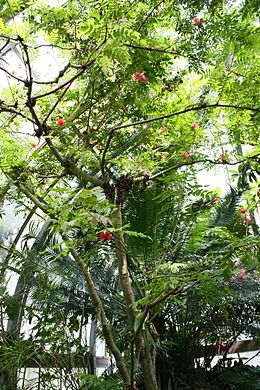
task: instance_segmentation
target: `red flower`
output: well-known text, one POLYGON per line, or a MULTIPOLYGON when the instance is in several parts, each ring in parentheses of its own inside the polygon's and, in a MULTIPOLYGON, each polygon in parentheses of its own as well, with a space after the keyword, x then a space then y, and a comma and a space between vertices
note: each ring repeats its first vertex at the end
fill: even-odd
POLYGON ((243 217, 236 218, 236 220, 237 222, 244 221, 245 225, 246 223, 250 223, 253 224, 254 222, 254 218, 253 220, 252 214, 251 216, 250 214, 248 218, 246 215, 245 213, 243 217))
POLYGON ((64 119, 60 118, 59 117, 56 121, 59 126, 62 127, 66 124, 65 123, 64 119))
POLYGON ((244 214, 246 213, 246 209, 245 208, 241 208, 243 209, 240 209, 240 212, 244 214))
POLYGON ((200 125, 196 122, 193 122, 191 127, 195 129, 197 129, 199 126, 200 125))
POLYGON ((143 74, 139 72, 135 72, 135 79, 139 81, 144 84, 147 84, 148 80, 148 78, 143 74))
POLYGON ((183 158, 189 158, 190 156, 188 152, 184 152, 182 155, 183 158))
POLYGON ((225 351, 227 347, 227 343, 226 342, 222 342, 220 343, 219 344, 219 348, 220 352, 224 352, 225 351))
POLYGON ((106 232, 102 231, 100 234, 100 240, 105 241, 106 239, 106 232))
POLYGON ((169 132, 169 128, 167 126, 163 126, 162 130, 164 133, 168 133, 169 132))
POLYGON ((136 80, 140 80, 141 74, 142 73, 136 72, 135 71, 135 76, 136 80))
POLYGON ((143 74, 139 81, 144 84, 147 84, 148 82, 148 78, 145 76, 143 74))
POLYGON ((223 152, 220 157, 220 160, 224 163, 228 162, 227 161, 227 157, 223 152))
POLYGON ((246 270, 244 269, 240 269, 239 271, 238 278, 239 282, 243 282, 246 274, 246 270))
POLYGON ((201 19, 199 17, 195 17, 192 19, 193 23, 197 25, 201 23, 201 19))
POLYGON ((113 236, 111 232, 107 231, 103 231, 101 232, 100 233, 100 239, 101 241, 112 240, 113 238, 113 236))
POLYGON ((111 232, 107 231, 106 234, 106 239, 108 240, 112 240, 113 238, 113 236, 111 232))
POLYGON ((161 5, 157 6, 156 11, 158 15, 160 14, 161 10, 161 6, 159 6, 161 5))

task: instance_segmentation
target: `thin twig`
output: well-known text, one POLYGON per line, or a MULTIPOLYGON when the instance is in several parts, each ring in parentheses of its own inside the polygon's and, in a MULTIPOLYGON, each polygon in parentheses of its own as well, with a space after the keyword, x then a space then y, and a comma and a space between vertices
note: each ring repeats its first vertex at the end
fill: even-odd
POLYGON ((57 100, 44 119, 42 123, 43 125, 46 124, 47 121, 57 106, 63 98, 68 90, 71 86, 71 84, 68 84, 66 88, 64 90, 61 95, 57 100))
POLYGON ((12 78, 13 78, 19 82, 21 82, 25 84, 26 82, 27 81, 16 76, 4 68, 0 66, 0 70, 1 70, 7 74, 12 78))
MULTIPOLYGON (((160 176, 173 170, 175 170, 181 167, 186 166, 194 165, 195 164, 208 162, 215 165, 231 165, 231 166, 235 165, 240 164, 247 161, 248 159, 252 159, 252 160, 259 156, 260 156, 260 153, 257 154, 252 156, 250 156, 244 159, 233 162, 224 161, 226 162, 215 160, 207 159, 193 160, 189 162, 181 163, 175 165, 175 166, 168 168, 153 175, 148 180, 152 180, 159 176, 160 176)), ((138 181, 143 180, 143 177, 140 177, 133 180, 138 181)))
POLYGON ((71 78, 55 88, 47 92, 37 95, 34 96, 33 99, 37 99, 48 96, 58 91, 74 81, 75 80, 82 74, 87 70, 87 68, 91 66, 95 61, 96 60, 93 60, 81 66, 81 69, 74 75, 71 78))
POLYGON ((20 112, 15 109, 12 108, 7 106, 2 106, 0 102, 0 113, 3 112, 8 112, 18 115, 34 124, 36 124, 36 122, 34 120, 20 112))
POLYGON ((245 364, 247 364, 257 356, 260 354, 260 349, 257 353, 246 361, 245 364))
POLYGON ((158 7, 161 5, 162 1, 158 2, 160 3, 156 3, 158 4, 154 6, 150 12, 149 11, 147 15, 140 25, 137 31, 139 32, 143 26, 147 21, 153 13, 157 8, 158 7))
POLYGON ((113 128, 113 130, 117 130, 129 127, 132 127, 161 120, 186 113, 191 111, 195 111, 210 108, 230 108, 242 110, 247 110, 255 112, 260 112, 260 109, 252 107, 235 105, 228 104, 224 104, 214 103, 216 104, 211 104, 207 105, 205 104, 198 106, 189 107, 180 111, 165 115, 153 118, 146 119, 141 121, 131 123, 117 126, 113 128))

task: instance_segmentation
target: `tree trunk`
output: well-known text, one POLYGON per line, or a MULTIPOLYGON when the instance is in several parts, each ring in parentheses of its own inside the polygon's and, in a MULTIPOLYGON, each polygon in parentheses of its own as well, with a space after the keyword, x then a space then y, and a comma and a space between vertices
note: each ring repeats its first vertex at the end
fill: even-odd
MULTIPOLYGON (((118 230, 115 235, 116 237, 116 249, 120 279, 125 302, 126 304, 130 328, 133 337, 134 335, 134 327, 136 319, 135 299, 128 270, 128 266, 126 252, 124 237, 122 230, 122 217, 120 205, 118 205, 116 210, 114 213, 114 225, 118 230)), ((158 390, 158 387, 156 378, 155 355, 155 350, 146 354, 151 346, 147 345, 141 329, 134 338, 135 353, 136 359, 140 362, 141 368, 144 378, 145 386, 146 390, 158 390)))
POLYGON ((93 303, 97 310, 98 315, 102 328, 103 335, 109 349, 113 355, 116 361, 117 366, 120 374, 124 382, 125 387, 129 389, 131 380, 126 366, 122 355, 115 343, 111 332, 108 320, 107 320, 102 302, 97 292, 90 273, 87 266, 74 247, 72 242, 66 234, 62 235, 64 241, 69 249, 72 256, 81 269, 83 273, 88 289, 91 299, 93 303))
POLYGON ((130 328, 132 333, 134 332, 134 324, 136 317, 136 311, 134 306, 135 302, 135 299, 132 288, 128 270, 126 251, 123 233, 121 229, 122 229, 122 220, 121 209, 119 205, 114 213, 114 224, 115 228, 120 229, 115 235, 116 252, 117 256, 119 274, 121 283, 121 287, 123 292, 124 298, 126 304, 129 321, 130 328))
POLYGON ((156 376, 156 369, 155 362, 151 355, 149 353, 148 356, 144 356, 142 360, 141 361, 141 366, 144 379, 145 387, 146 390, 158 390, 158 386, 156 376))
POLYGON ((1 372, 0 373, 0 389, 3 390, 17 390, 17 370, 15 369, 13 370, 4 370, 1 372))

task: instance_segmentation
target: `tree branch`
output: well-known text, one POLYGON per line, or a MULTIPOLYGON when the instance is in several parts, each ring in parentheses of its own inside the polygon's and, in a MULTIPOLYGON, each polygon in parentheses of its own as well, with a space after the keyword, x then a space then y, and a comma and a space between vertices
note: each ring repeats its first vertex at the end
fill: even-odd
POLYGON ((156 9, 158 7, 161 5, 162 1, 158 2, 160 3, 156 3, 158 4, 154 6, 150 12, 149 11, 147 15, 140 25, 137 31, 140 32, 140 31, 143 26, 153 13, 156 9))
POLYGON ((0 113, 3 112, 9 112, 22 117, 23 118, 34 124, 36 124, 36 122, 34 120, 18 111, 16 109, 9 107, 5 105, 4 107, 0 101, 0 113))
POLYGON ((173 113, 157 117, 144 120, 128 124, 117 126, 112 129, 113 131, 129 127, 132 127, 161 120, 179 115, 192 111, 195 111, 210 108, 230 108, 242 110, 247 110, 255 112, 260 112, 260 109, 246 106, 223 104, 216 103, 214 104, 210 104, 208 105, 204 104, 199 106, 189 107, 180 111, 173 113))
POLYGON ((46 202, 43 203, 39 198, 28 190, 19 180, 18 180, 13 181, 13 182, 17 188, 21 190, 32 202, 32 203, 44 212, 47 213, 48 209, 48 206, 46 202))
POLYGON ((135 333, 132 339, 132 343, 134 343, 135 340, 142 328, 144 322, 148 314, 150 309, 156 306, 162 302, 162 301, 166 300, 169 296, 174 295, 180 294, 183 291, 184 287, 185 286, 179 286, 179 287, 165 291, 164 291, 153 301, 146 304, 145 309, 142 316, 135 333))
POLYGON ((50 149, 52 153, 60 163, 62 167, 64 167, 73 174, 74 174, 78 177, 83 179, 85 182, 89 182, 93 184, 95 186, 103 186, 103 181, 93 176, 82 170, 75 165, 70 158, 64 158, 53 144, 52 140, 47 136, 46 138, 46 142, 50 149))
POLYGON ((64 90, 61 95, 54 104, 53 106, 48 113, 44 119, 42 123, 43 125, 46 124, 46 123, 48 119, 51 115, 59 103, 65 95, 69 88, 70 88, 71 84, 68 84, 66 88, 64 90))
POLYGON ((95 61, 94 59, 89 62, 81 66, 81 69, 73 76, 68 80, 63 83, 50 91, 34 96, 33 99, 37 100, 37 99, 48 96, 58 91, 74 81, 82 74, 86 71, 86 69, 92 65, 95 61))
MULTIPOLYGON (((253 160, 254 159, 259 156, 260 156, 260 153, 257 154, 253 156, 250 156, 244 159, 238 161, 232 162, 224 161, 226 162, 208 159, 194 160, 187 162, 180 163, 173 166, 157 173, 153 175, 148 180, 152 180, 159 176, 160 176, 166 173, 184 166, 188 166, 200 163, 203 163, 208 162, 215 165, 236 165, 245 162, 249 159, 253 160)), ((137 178, 133 180, 136 181, 143 180, 143 178, 137 178)))
POLYGON ((13 78, 19 82, 21 82, 25 84, 26 82, 26 80, 24 80, 16 76, 4 68, 0 66, 0 70, 1 70, 7 74, 12 78, 13 78))
POLYGON ((33 207, 25 219, 16 236, 10 247, 6 249, 8 252, 6 256, 2 261, 1 264, 0 279, 0 283, 4 282, 3 281, 4 276, 5 272, 9 267, 9 261, 15 248, 23 233, 28 224, 35 213, 37 208, 37 206, 33 206, 33 207))
POLYGON ((65 65, 63 69, 59 71, 58 75, 54 80, 48 81, 42 82, 44 81, 38 81, 34 80, 34 83, 40 85, 47 85, 54 84, 58 83, 59 79, 64 76, 65 72, 71 67, 72 67, 70 63, 69 63, 65 65))
POLYGON ((40 126, 40 121, 34 109, 35 101, 36 100, 32 98, 32 92, 33 80, 31 64, 27 46, 24 42, 24 39, 18 35, 18 40, 20 43, 23 49, 23 53, 25 54, 25 59, 24 64, 25 62, 26 69, 28 69, 28 73, 27 78, 25 82, 25 87, 27 87, 27 100, 26 105, 29 109, 33 118, 38 126, 40 126))
POLYGON ((153 52, 162 53, 172 55, 178 55, 179 57, 192 58, 197 59, 198 58, 190 54, 185 54, 180 52, 167 50, 168 49, 162 49, 154 47, 148 47, 131 44, 124 44, 124 46, 135 49, 143 50, 153 52))

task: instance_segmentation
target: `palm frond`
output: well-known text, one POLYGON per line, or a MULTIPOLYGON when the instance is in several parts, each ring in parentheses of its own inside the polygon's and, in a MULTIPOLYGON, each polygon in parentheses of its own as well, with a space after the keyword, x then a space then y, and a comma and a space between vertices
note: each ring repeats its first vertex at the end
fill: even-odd
POLYGON ((232 187, 231 186, 229 191, 226 195, 220 207, 217 208, 214 218, 212 221, 212 225, 215 226, 226 226, 234 221, 234 216, 237 210, 240 199, 241 198, 238 192, 232 187))

